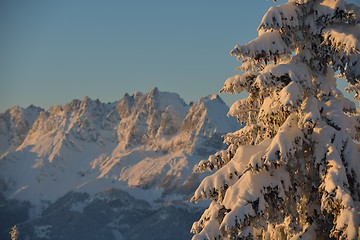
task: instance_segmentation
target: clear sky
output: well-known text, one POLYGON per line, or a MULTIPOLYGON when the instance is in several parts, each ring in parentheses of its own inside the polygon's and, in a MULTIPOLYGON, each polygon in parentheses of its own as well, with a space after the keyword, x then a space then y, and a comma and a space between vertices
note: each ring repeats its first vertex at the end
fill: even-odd
MULTIPOLYGON (((26 107, 32 104, 46 108, 55 104, 64 104, 75 98, 79 99, 86 96, 106 102, 119 100, 127 91, 130 95, 136 91, 147 92, 156 86, 162 91, 177 92, 187 102, 196 100, 206 95, 218 92, 227 77, 236 74, 235 68, 239 63, 228 53, 235 44, 248 42, 257 35, 256 29, 263 15, 270 6, 274 5, 273 1, 259 0, 130 0, 32 0, 1 0, 0 8, 0 113, 15 105, 26 107)), ((284 3, 285 0, 276 3, 284 3)))

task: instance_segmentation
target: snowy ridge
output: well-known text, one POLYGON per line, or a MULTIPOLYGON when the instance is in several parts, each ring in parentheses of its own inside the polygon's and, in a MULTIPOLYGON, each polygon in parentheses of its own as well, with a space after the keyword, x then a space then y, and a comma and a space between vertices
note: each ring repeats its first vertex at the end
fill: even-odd
MULTIPOLYGON (((72 189, 86 189, 99 185, 98 189, 102 189, 112 182, 111 187, 139 187, 149 192, 155 190, 157 197, 151 199, 151 201, 171 193, 178 195, 178 200, 188 196, 200 179, 192 174, 193 166, 202 158, 206 158, 211 152, 224 148, 221 134, 238 128, 237 121, 226 116, 228 108, 218 95, 213 95, 203 98, 196 103, 186 104, 176 93, 161 92, 156 88, 145 94, 138 92, 130 96, 126 94, 120 101, 106 104, 86 97, 82 100, 74 100, 64 106, 56 105, 45 111, 38 111, 24 120, 29 128, 24 128, 22 137, 23 141, 19 140, 17 149, 11 149, 0 158, 0 172, 1 180, 6 187, 5 196, 38 203, 45 201, 54 201, 72 189), (189 178, 194 180, 189 182, 189 178)), ((16 126, 14 132, 22 126, 16 126)))
POLYGON ((5 112, 0 114, 0 156, 8 151, 12 151, 16 149, 23 141, 30 129, 38 115, 42 110, 42 109, 35 107, 31 105, 26 109, 16 106, 9 109, 5 112))

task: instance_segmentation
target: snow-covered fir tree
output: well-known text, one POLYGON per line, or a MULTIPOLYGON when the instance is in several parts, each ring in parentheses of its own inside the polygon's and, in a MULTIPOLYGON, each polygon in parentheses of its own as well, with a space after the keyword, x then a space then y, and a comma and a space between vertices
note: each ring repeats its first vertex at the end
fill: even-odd
POLYGON ((17 240, 19 236, 19 232, 17 227, 18 226, 14 225, 9 233, 11 238, 11 240, 17 240))
POLYGON ((235 101, 228 114, 235 117, 246 126, 225 136, 225 142, 229 144, 228 150, 221 151, 200 162, 195 170, 202 171, 211 170, 212 174, 204 179, 194 194, 192 201, 210 199, 211 203, 198 222, 194 223, 192 229, 194 240, 211 239, 359 239, 359 211, 356 207, 360 199, 360 155, 358 151, 360 120, 354 103, 345 97, 337 87, 336 77, 344 79, 348 84, 348 91, 355 91, 355 99, 360 100, 360 7, 354 4, 349 4, 342 0, 290 0, 285 4, 271 7, 264 16, 258 28, 258 37, 246 44, 235 46, 231 52, 241 63, 239 69, 241 73, 226 80, 221 92, 235 93, 248 92, 248 97, 235 101))

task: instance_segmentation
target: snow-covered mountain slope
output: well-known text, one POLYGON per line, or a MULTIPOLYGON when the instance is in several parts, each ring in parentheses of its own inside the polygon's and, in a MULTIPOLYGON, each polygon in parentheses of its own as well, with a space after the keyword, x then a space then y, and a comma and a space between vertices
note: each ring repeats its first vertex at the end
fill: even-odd
POLYGON ((183 197, 196 186, 199 176, 192 175, 192 168, 200 159, 205 158, 211 153, 223 148, 221 134, 235 130, 238 126, 236 121, 226 116, 228 108, 218 95, 213 95, 200 99, 197 103, 186 104, 176 93, 162 92, 155 88, 147 94, 137 93, 131 96, 126 94, 120 101, 106 104, 86 97, 82 100, 74 100, 64 106, 54 106, 45 112, 39 110, 31 115, 22 114, 23 124, 14 125, 5 136, 19 136, 16 141, 18 147, 7 147, 6 152, 0 159, 0 177, 7 197, 39 203, 45 201, 54 201, 70 190, 88 190, 97 185, 99 189, 108 188, 107 183, 111 182, 111 187, 139 187, 153 193, 143 194, 145 200, 156 191, 156 195, 151 200, 174 193, 183 197))
POLYGON ((28 133, 34 122, 37 117, 42 110, 41 108, 35 107, 31 105, 26 109, 16 106, 9 109, 5 112, 0 114, 0 156, 9 151, 13 151, 21 144, 28 133))

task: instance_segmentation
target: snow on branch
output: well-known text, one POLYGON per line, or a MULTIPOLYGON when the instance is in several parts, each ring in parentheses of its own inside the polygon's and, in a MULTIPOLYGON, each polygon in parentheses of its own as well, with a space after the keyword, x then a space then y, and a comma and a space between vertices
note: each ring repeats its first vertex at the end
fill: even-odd
POLYGON ((214 154, 209 156, 208 160, 202 160, 195 166, 193 171, 196 172, 206 172, 204 171, 209 170, 211 171, 215 169, 220 169, 230 161, 231 155, 232 154, 230 150, 229 149, 227 150, 221 150, 214 154))
POLYGON ((315 4, 313 8, 315 13, 315 18, 317 22, 321 22, 326 24, 331 23, 360 23, 360 9, 357 5, 353 4, 348 4, 343 0, 322 0, 324 1, 319 1, 315 4))
POLYGON ((274 201, 281 201, 285 200, 285 191, 287 191, 289 187, 290 177, 288 172, 283 167, 279 167, 274 172, 262 171, 255 173, 251 171, 246 172, 233 186, 229 188, 225 195, 223 203, 224 207, 230 210, 225 216, 219 228, 229 232, 230 229, 242 226, 242 229, 239 229, 243 237, 247 234, 246 227, 244 230, 244 226, 248 226, 250 222, 250 218, 258 215, 262 216, 269 205, 266 198, 267 194, 271 195, 274 201))
POLYGON ((329 27, 324 29, 323 31, 323 35, 324 39, 323 44, 329 45, 330 47, 336 51, 342 51, 348 55, 353 54, 360 54, 360 24, 356 24, 358 25, 354 25, 346 26, 342 25, 334 27, 329 27))
POLYGON ((219 228, 219 218, 221 218, 221 216, 219 216, 219 212, 221 212, 222 206, 216 202, 212 202, 207 210, 205 210, 200 220, 194 223, 192 227, 191 232, 195 234, 192 239, 193 240, 215 239, 222 235, 221 234, 219 228))
POLYGON ((220 91, 220 93, 225 92, 232 93, 232 94, 236 93, 240 93, 245 90, 249 92, 252 84, 255 78, 257 77, 258 73, 256 72, 251 71, 247 71, 247 72, 230 77, 226 80, 223 87, 220 91))
POLYGON ((303 134, 302 130, 298 128, 298 117, 294 114, 290 114, 284 124, 280 127, 278 132, 272 140, 270 145, 266 151, 266 153, 261 159, 255 158, 252 159, 249 164, 255 169, 261 168, 264 164, 270 167, 274 164, 280 165, 288 162, 291 157, 293 157, 296 151, 302 149, 303 134))
MULTIPOLYGON (((283 110, 281 105, 277 98, 270 97, 266 97, 260 109, 259 113, 257 117, 257 121, 264 127, 265 127, 267 131, 271 130, 274 134, 277 130, 283 123, 286 119, 288 115, 288 112, 282 111, 283 110)), ((266 136, 266 138, 271 138, 275 135, 268 135, 270 136, 266 136)))
POLYGON ((341 236, 346 236, 350 239, 355 239, 358 233, 359 219, 354 208, 354 204, 353 199, 350 194, 348 181, 345 168, 341 161, 341 157, 338 151, 334 145, 330 144, 327 151, 326 158, 326 173, 323 181, 319 188, 322 192, 321 206, 322 210, 330 213, 337 212, 339 213, 335 218, 337 223, 331 231, 331 236, 338 238, 341 236))
POLYGON ((240 123, 246 123, 251 124, 252 120, 256 120, 256 116, 259 111, 256 100, 250 97, 242 99, 240 99, 233 103, 229 110, 228 115, 231 116, 236 117, 240 123))
MULTIPOLYGON (((343 112, 343 105, 341 101, 337 100, 328 100, 322 105, 323 111, 324 112, 322 115, 323 119, 327 122, 327 124, 337 130, 341 130, 341 126, 343 126, 344 130, 348 130, 351 129, 349 125, 349 122, 347 117, 343 112)), ((351 134, 351 131, 347 133, 351 134)))
POLYGON ((236 181, 238 177, 238 170, 236 165, 232 162, 227 164, 227 165, 220 169, 212 175, 207 177, 203 180, 198 188, 195 192, 193 198, 192 196, 192 201, 196 201, 204 199, 212 199, 216 201, 221 202, 224 194, 229 186, 233 185, 236 181))
POLYGON ((297 59, 293 58, 293 61, 276 65, 271 64, 266 67, 256 79, 254 85, 259 88, 261 92, 265 92, 269 90, 274 87, 280 88, 287 86, 290 82, 294 82, 298 83, 305 89, 309 89, 311 86, 311 75, 309 67, 305 63, 301 62, 295 61, 297 59))
POLYGON ((300 113, 301 113, 299 123, 299 127, 303 129, 308 129, 312 130, 316 125, 317 123, 321 118, 318 103, 318 101, 314 96, 310 95, 303 102, 300 113))
POLYGON ((205 178, 195 192, 193 198, 192 196, 192 201, 197 201, 203 199, 212 199, 221 202, 227 189, 231 186, 235 184, 241 176, 243 174, 248 170, 248 164, 252 156, 259 152, 270 142, 264 141, 262 144, 256 145, 239 146, 233 159, 226 165, 213 174, 205 178))
POLYGON ((295 82, 291 82, 279 92, 279 100, 282 106, 288 111, 293 111, 297 109, 301 103, 303 98, 303 94, 304 94, 300 86, 295 82))
POLYGON ((301 23, 300 22, 301 16, 302 18, 302 13, 298 7, 293 3, 289 2, 289 3, 277 6, 271 7, 263 17, 261 22, 258 28, 259 34, 260 35, 269 30, 275 29, 278 30, 282 28, 289 28, 293 29, 298 28, 298 27, 301 23))
POLYGON ((239 59, 244 58, 252 58, 255 64, 263 62, 267 63, 268 61, 272 61, 276 64, 280 58, 285 55, 290 55, 291 52, 283 40, 279 31, 273 30, 275 31, 270 31, 266 32, 259 36, 255 39, 244 45, 236 45, 230 53, 230 54, 235 56, 239 59))
POLYGON ((224 139, 224 143, 231 144, 232 147, 235 151, 238 146, 249 145, 253 145, 258 142, 258 137, 259 127, 257 124, 253 123, 254 124, 247 124, 241 129, 233 133, 230 133, 226 134, 224 139))

